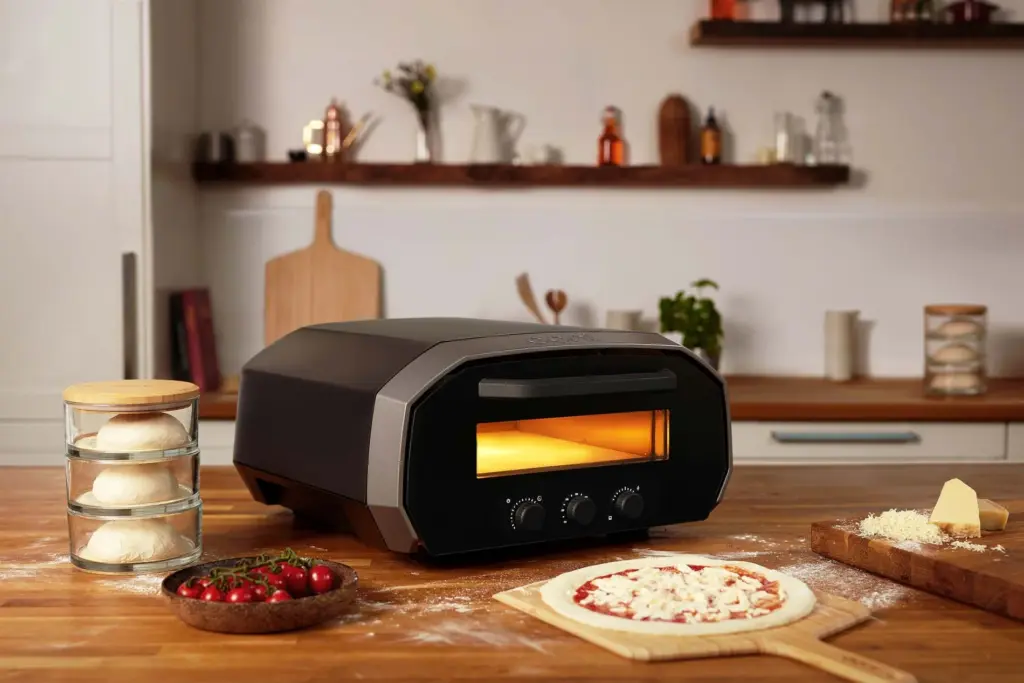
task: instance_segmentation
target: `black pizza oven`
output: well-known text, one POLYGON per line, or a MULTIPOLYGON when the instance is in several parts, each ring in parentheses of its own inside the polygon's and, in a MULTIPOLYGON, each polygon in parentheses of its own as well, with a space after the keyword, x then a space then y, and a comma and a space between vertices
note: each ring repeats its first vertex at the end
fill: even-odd
POLYGON ((233 460, 255 500, 281 505, 314 522, 351 530, 364 540, 400 552, 422 551, 437 556, 646 529, 650 527, 705 519, 721 499, 731 471, 730 424, 724 380, 697 356, 658 334, 449 318, 375 320, 310 326, 291 333, 254 356, 242 370, 233 460))

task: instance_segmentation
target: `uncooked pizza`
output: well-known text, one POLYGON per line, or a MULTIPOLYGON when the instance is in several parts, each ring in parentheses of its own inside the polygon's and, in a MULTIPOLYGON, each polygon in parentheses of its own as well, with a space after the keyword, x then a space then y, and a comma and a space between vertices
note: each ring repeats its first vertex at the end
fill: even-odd
POLYGON ((723 560, 693 555, 678 555, 627 560, 588 567, 555 577, 541 588, 542 599, 551 608, 563 616, 593 627, 657 635, 712 635, 773 628, 801 619, 814 609, 816 601, 813 591, 797 579, 751 563, 723 560))

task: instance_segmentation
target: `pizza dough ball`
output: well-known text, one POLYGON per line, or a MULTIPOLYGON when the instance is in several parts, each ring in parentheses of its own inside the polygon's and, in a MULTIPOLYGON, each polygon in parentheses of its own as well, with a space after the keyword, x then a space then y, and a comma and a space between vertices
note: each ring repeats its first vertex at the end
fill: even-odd
POLYGON ((981 380, 977 375, 970 373, 941 373, 933 376, 930 383, 931 387, 937 391, 950 392, 962 392, 975 391, 979 389, 981 384, 981 380))
POLYGON ((962 320, 954 319, 941 324, 936 331, 940 337, 952 338, 977 335, 981 333, 981 327, 978 323, 968 320, 962 320))
POLYGON ((167 502, 181 497, 181 491, 177 480, 166 463, 150 463, 144 464, 127 463, 106 466, 93 481, 92 490, 93 496, 99 504, 113 506, 127 506, 167 502))
POLYGON ((936 350, 932 355, 932 360, 937 363, 961 364, 977 360, 979 354, 970 346, 963 344, 948 344, 936 350))
POLYGON ((184 447, 189 443, 190 436, 183 424, 173 416, 163 412, 151 412, 147 413, 123 413, 114 416, 98 430, 95 449, 107 452, 125 452, 166 450, 184 447))
POLYGON ((85 547, 78 553, 81 558, 95 562, 111 564, 121 564, 156 561, 167 559, 185 554, 190 548, 191 544, 166 522, 159 520, 121 520, 106 522, 94 531, 85 547))

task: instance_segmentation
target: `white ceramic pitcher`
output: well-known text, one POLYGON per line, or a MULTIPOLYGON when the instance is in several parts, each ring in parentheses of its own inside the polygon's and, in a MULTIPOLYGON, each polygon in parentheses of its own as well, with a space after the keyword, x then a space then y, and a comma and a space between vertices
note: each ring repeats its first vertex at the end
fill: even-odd
POLYGON ((515 155, 514 148, 525 127, 525 117, 517 113, 503 111, 495 107, 475 104, 470 106, 475 116, 475 124, 470 158, 470 162, 479 164, 510 163, 515 155))

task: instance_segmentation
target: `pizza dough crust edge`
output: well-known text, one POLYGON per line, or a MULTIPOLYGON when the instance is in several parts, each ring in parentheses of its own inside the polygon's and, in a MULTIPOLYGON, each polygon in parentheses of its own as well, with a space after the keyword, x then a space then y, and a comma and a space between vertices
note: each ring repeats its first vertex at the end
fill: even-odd
POLYGON ((619 561, 590 566, 556 576, 541 587, 540 594, 545 604, 560 615, 581 624, 598 628, 641 634, 669 636, 698 636, 721 635, 774 628, 792 623, 810 614, 818 602, 812 590, 800 580, 756 564, 695 555, 681 554, 677 556, 650 557, 619 561), (686 564, 708 566, 732 566, 758 573, 769 579, 779 581, 788 598, 780 608, 762 617, 693 624, 653 621, 637 621, 598 613, 576 604, 573 597, 579 587, 594 578, 627 570, 648 567, 668 567, 677 564, 686 564))

